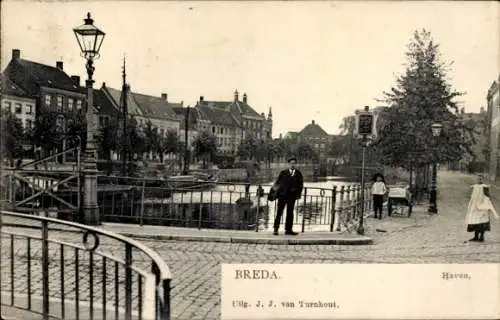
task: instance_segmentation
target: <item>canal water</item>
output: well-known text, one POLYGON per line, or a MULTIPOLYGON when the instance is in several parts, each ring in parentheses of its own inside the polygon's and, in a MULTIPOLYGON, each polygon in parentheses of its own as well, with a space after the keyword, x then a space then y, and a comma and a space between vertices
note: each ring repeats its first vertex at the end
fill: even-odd
MULTIPOLYGON (((298 200, 295 207, 294 224, 294 229, 301 231, 303 220, 305 220, 305 227, 306 231, 330 231, 330 225, 333 201, 332 202, 333 194, 332 190, 335 185, 339 191, 342 186, 358 185, 358 182, 350 182, 346 179, 339 177, 329 177, 321 181, 314 182, 310 181, 305 181, 304 186, 306 190, 303 191, 302 198, 298 200), (324 193, 320 192, 324 189, 324 193)), ((196 191, 185 193, 174 193, 171 200, 177 203, 222 203, 235 204, 237 200, 245 196, 245 187, 241 184, 228 184, 220 184, 208 191, 196 191)), ((265 208, 266 215, 262 217, 257 221, 249 223, 249 228, 255 228, 257 222, 261 231, 272 231, 272 226, 277 209, 277 201, 267 202, 267 195, 259 200, 256 196, 258 185, 252 185, 250 189, 251 199, 255 207, 258 200, 259 202, 258 208, 265 208)), ((269 192, 272 182, 262 184, 265 195, 269 192)), ((335 206, 338 207, 339 201, 339 193, 337 192, 336 196, 335 206)), ((282 220, 282 227, 285 219, 285 213, 282 220)), ((354 198, 354 193, 350 196, 354 198)))

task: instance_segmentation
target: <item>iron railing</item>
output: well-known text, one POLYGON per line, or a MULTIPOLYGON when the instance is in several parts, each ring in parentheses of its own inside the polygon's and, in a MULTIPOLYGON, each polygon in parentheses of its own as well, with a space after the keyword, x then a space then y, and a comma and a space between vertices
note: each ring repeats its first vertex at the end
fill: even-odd
MULTIPOLYGON (((210 184, 206 186, 200 185, 195 189, 186 187, 174 187, 158 180, 138 178, 107 177, 106 189, 102 188, 99 195, 101 216, 104 221, 112 222, 146 224, 196 228, 205 228, 260 231, 272 228, 277 209, 277 201, 268 201, 267 196, 272 185, 251 185, 247 194, 245 183, 224 183, 210 184), (127 192, 117 192, 113 190, 113 183, 116 187, 125 185, 134 186, 127 192)), ((304 187, 301 198, 296 203, 294 213, 294 224, 296 229, 303 232, 324 230, 353 232, 357 228, 362 204, 366 213, 370 211, 372 205, 370 188, 366 187, 364 200, 361 202, 361 189, 359 185, 352 184, 333 188, 304 187)), ((284 224, 284 217, 280 223, 284 224)))
POLYGON ((33 313, 42 315, 44 320, 49 319, 170 319, 170 303, 171 275, 169 267, 156 252, 135 240, 101 229, 51 218, 5 211, 1 211, 0 219, 1 237, 1 288, 3 298, 0 305, 27 310, 33 313))
MULTIPOLYGON (((249 186, 249 193, 246 192, 247 183, 214 183, 198 184, 194 187, 186 185, 175 185, 168 181, 155 178, 142 178, 111 176, 98 176, 98 200, 101 220, 107 222, 131 223, 198 228, 207 228, 262 231, 271 229, 277 210, 277 201, 269 202, 267 198, 271 185, 263 185, 253 184, 249 186)), ((51 175, 42 173, 36 174, 20 172, 11 182, 8 196, 13 207, 13 211, 31 213, 48 211, 52 217, 66 220, 81 221, 81 212, 78 210, 81 194, 78 176, 73 174, 55 173, 51 175)), ((357 228, 361 206, 361 188, 359 184, 347 184, 335 187, 332 183, 332 188, 305 187, 301 198, 295 203, 294 228, 302 232, 323 230, 351 232, 357 228)), ((365 190, 363 202, 365 214, 371 210, 371 198, 369 186, 365 190)))

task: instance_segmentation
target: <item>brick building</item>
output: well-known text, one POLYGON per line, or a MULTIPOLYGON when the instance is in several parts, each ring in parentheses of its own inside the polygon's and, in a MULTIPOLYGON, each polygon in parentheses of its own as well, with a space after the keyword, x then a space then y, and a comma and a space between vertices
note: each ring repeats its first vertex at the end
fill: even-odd
POLYGON ((486 97, 487 103, 487 132, 489 143, 489 164, 488 168, 489 178, 493 180, 497 179, 500 170, 499 165, 500 164, 499 157, 499 151, 500 119, 500 74, 499 78, 493 82, 489 89, 486 97))

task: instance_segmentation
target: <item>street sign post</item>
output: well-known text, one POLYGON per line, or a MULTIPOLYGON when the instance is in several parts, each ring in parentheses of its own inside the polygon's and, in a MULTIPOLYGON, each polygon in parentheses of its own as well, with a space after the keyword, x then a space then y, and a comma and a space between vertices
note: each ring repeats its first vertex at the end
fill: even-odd
POLYGON ((376 136, 376 118, 374 114, 370 111, 368 106, 365 106, 363 111, 356 111, 356 124, 355 133, 358 140, 359 138, 362 148, 361 187, 361 202, 359 224, 357 231, 357 234, 364 235, 364 213, 365 203, 364 199, 365 183, 365 154, 366 148, 372 139, 373 140, 376 136))

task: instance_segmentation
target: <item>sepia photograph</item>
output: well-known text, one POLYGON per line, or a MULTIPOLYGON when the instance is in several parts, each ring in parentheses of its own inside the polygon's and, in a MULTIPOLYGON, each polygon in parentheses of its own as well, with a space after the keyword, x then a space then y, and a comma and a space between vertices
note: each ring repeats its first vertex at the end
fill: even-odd
POLYGON ((0 166, 0 319, 143 319, 147 320, 290 319, 386 319, 447 318, 492 319, 500 317, 500 49, 500 3, 493 1, 25 1, 1 1, 0 166))

